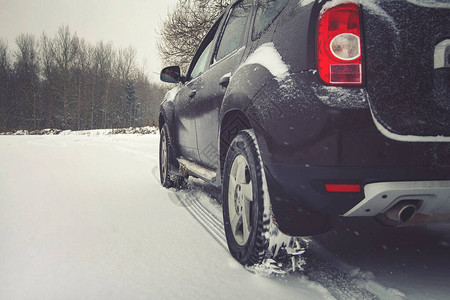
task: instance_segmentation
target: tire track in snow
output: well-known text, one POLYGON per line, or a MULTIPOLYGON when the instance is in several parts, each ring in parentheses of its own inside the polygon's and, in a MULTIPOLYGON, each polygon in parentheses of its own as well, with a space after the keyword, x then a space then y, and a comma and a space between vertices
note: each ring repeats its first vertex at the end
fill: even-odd
MULTIPOLYGON (((303 271, 297 271, 287 276, 305 276, 310 280, 319 284, 325 288, 337 299, 368 299, 372 300, 379 299, 405 299, 403 294, 395 290, 384 287, 376 282, 373 278, 365 278, 364 273, 360 274, 353 274, 344 268, 339 267, 339 262, 335 261, 332 257, 323 253, 323 249, 316 244, 305 252, 306 264, 303 271)), ((170 192, 169 196, 173 199, 174 203, 181 203, 188 211, 211 235, 227 252, 228 250, 225 234, 223 227, 223 221, 218 218, 203 203, 209 200, 215 199, 218 195, 210 195, 203 190, 203 186, 190 181, 187 188, 170 192)))
POLYGON ((358 278, 352 278, 348 273, 333 265, 333 263, 325 260, 313 250, 308 249, 305 255, 306 264, 302 273, 307 276, 309 280, 320 283, 325 288, 337 299, 361 299, 363 300, 388 299, 375 294, 366 289, 358 278))
POLYGON ((191 192, 183 190, 181 190, 170 194, 170 196, 174 195, 178 200, 189 212, 217 241, 224 249, 228 250, 225 234, 222 222, 215 217, 208 209, 204 207, 196 196, 191 192))

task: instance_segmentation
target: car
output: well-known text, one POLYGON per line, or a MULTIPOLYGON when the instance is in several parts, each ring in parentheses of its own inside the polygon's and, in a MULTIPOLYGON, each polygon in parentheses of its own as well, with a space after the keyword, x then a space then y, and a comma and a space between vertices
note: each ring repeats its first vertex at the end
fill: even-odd
POLYGON ((177 187, 189 176, 195 176, 221 189, 225 232, 230 253, 243 265, 251 266, 260 263, 271 254, 271 223, 288 236, 312 236, 328 231, 336 218, 373 217, 383 225, 393 227, 411 224, 419 225, 430 218, 447 220, 450 213, 450 6, 447 1, 384 0, 370 1, 241 0, 232 2, 204 38, 185 75, 175 66, 163 68, 160 80, 178 84, 164 96, 160 109, 160 174, 162 186, 177 187))

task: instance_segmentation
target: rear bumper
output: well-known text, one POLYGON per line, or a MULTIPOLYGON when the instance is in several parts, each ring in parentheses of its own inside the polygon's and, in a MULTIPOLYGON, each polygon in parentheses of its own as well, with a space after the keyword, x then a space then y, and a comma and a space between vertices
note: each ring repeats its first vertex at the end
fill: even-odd
MULTIPOLYGON (((373 216, 401 200, 406 196, 410 196, 414 193, 422 198, 413 198, 420 200, 430 199, 430 205, 439 206, 441 200, 450 205, 450 167, 433 168, 419 167, 312 167, 294 165, 274 164, 266 163, 266 175, 272 200, 273 209, 275 214, 284 212, 293 208, 302 209, 312 213, 331 215, 362 216, 373 216), (324 184, 356 184, 361 186, 361 192, 328 192, 324 184), (389 198, 377 207, 377 203, 379 194, 386 195, 382 192, 388 193, 389 198), (371 208, 370 213, 362 214, 358 208, 354 213, 353 208, 361 206, 362 211, 371 208), (368 204, 361 204, 367 199, 368 204)), ((436 211, 426 205, 423 209, 423 213, 436 211)))
POLYGON ((426 215, 437 215, 450 214, 450 180, 445 181, 423 181, 401 182, 385 182, 368 184, 364 186, 364 190, 365 198, 353 208, 344 214, 345 217, 351 217, 374 216, 385 212, 401 201, 416 201, 420 203, 417 212, 426 215))

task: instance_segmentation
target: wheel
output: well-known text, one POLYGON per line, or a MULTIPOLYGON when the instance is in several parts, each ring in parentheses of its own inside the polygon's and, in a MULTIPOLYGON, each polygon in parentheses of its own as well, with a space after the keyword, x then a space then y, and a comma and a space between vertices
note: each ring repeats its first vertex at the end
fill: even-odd
POLYGON ((224 224, 227 241, 230 252, 234 258, 244 265, 250 266, 260 263, 266 256, 269 246, 269 232, 271 219, 270 206, 270 202, 268 194, 264 194, 265 181, 261 158, 258 148, 256 139, 252 130, 246 130, 241 132, 235 137, 230 146, 225 160, 223 185, 222 190, 224 224))
POLYGON ((161 130, 160 135, 160 154, 159 158, 160 176, 161 183, 164 187, 169 188, 175 186, 177 182, 177 178, 173 175, 173 171, 175 168, 176 160, 173 154, 170 141, 168 134, 168 129, 166 124, 164 124, 161 130))

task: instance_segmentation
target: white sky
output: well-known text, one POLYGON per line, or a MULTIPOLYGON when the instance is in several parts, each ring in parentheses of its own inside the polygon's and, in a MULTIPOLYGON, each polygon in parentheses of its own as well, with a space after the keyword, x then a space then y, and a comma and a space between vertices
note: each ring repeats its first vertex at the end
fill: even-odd
POLYGON ((68 25, 71 31, 77 33, 78 37, 83 38, 95 45, 99 41, 112 42, 115 49, 131 46, 137 50, 137 61, 140 68, 146 61, 146 70, 153 80, 157 80, 161 66, 160 59, 156 48, 159 26, 167 14, 168 10, 173 8, 177 0, 0 0, 0 38, 7 39, 10 51, 15 49, 15 38, 22 33, 32 33, 39 39, 43 31, 50 36, 54 36, 61 25, 68 25))

